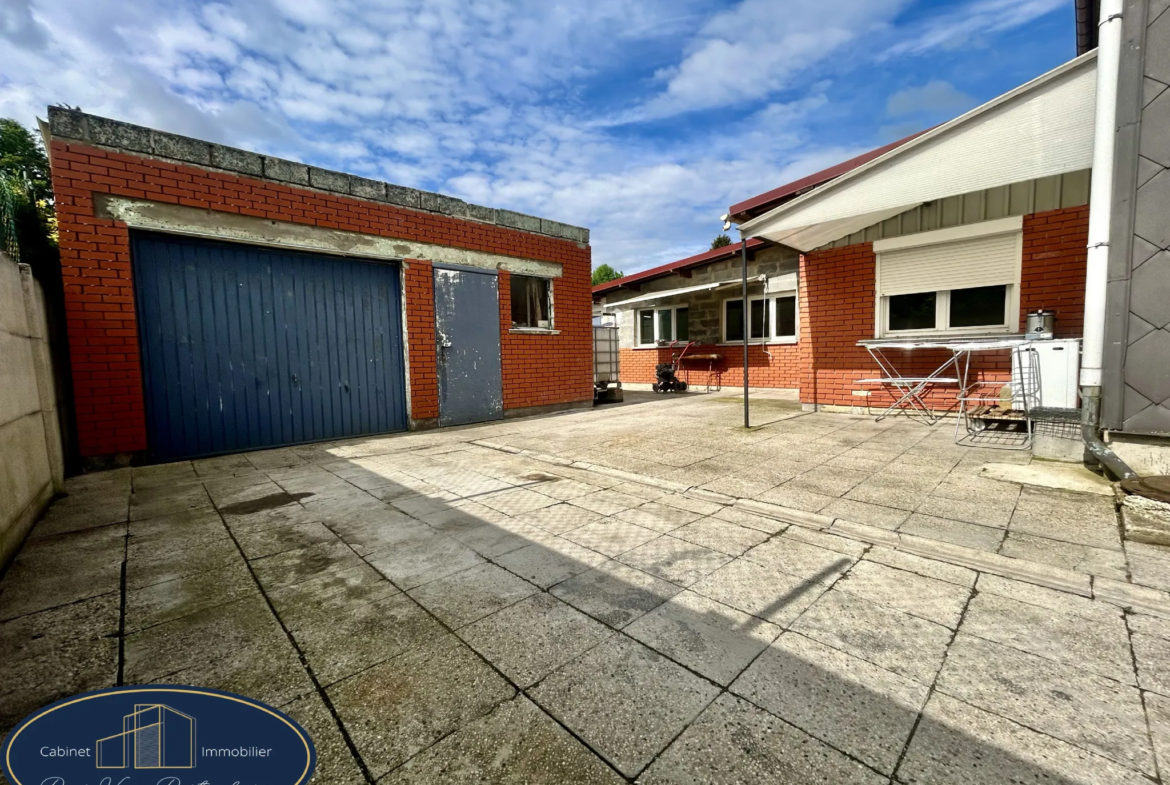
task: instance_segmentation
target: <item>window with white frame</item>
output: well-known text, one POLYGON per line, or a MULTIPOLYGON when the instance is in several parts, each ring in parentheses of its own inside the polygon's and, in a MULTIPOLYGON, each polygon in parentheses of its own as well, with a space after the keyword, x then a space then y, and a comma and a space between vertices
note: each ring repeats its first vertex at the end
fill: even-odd
MULTIPOLYGON (((748 297, 750 342, 796 343, 798 325, 796 291, 748 297)), ((723 312, 723 343, 742 343, 744 323, 742 298, 724 300, 723 312)))
POLYGON ((876 308, 878 338, 935 334, 975 335, 1018 332, 1020 273, 1022 254, 1022 218, 1015 217, 875 242, 874 249, 877 255, 876 308))
POLYGON ((677 341, 689 341, 689 307, 684 305, 638 310, 636 324, 639 345, 648 346, 677 341))

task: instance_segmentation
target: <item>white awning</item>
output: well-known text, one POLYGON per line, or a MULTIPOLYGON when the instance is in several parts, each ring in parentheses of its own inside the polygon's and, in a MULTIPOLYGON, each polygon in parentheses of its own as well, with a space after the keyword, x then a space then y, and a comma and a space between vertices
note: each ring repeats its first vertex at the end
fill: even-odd
POLYGON ((832 181, 743 224, 740 229, 747 236, 764 238, 807 252, 933 200, 1090 168, 1093 148, 1096 69, 1095 49, 917 138, 832 181))
MULTIPOLYGON (((609 309, 671 297, 694 292, 707 291, 731 285, 742 285, 742 277, 733 280, 711 283, 655 292, 616 302, 604 304, 604 308, 609 309)), ((748 277, 749 284, 765 280, 765 275, 748 277)))

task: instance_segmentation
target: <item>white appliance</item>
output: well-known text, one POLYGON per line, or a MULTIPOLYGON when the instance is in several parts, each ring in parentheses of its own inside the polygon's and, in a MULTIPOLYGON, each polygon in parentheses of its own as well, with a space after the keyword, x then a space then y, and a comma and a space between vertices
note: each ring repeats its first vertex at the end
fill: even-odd
POLYGON ((1031 384, 1021 385, 1025 388, 1038 389, 1038 400, 1029 400, 1030 408, 1038 407, 1072 409, 1078 408, 1078 385, 1081 339, 1047 339, 1030 341, 1013 353, 1013 380, 1018 382, 1031 376, 1028 369, 1021 367, 1029 349, 1035 349, 1037 366, 1033 371, 1037 379, 1031 384))

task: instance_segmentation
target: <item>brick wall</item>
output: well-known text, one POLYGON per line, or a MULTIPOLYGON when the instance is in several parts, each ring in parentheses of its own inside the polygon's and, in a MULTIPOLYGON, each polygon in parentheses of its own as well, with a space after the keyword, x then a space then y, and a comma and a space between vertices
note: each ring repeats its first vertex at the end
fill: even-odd
POLYGON ((1027 312, 1043 308, 1056 312, 1056 336, 1064 338, 1081 337, 1083 328, 1089 206, 1076 207, 1033 214, 1024 218, 1023 257, 1021 283, 1021 330, 1025 325, 1027 312))
MULTIPOLYGON (((95 218, 92 194, 103 193, 283 221, 562 263, 566 283, 558 287, 558 335, 514 341, 505 332, 505 407, 579 400, 591 386, 591 371, 582 336, 589 336, 589 302, 590 248, 572 241, 296 187, 54 139, 51 149, 81 454, 86 457, 144 450, 147 442, 128 231, 124 222, 95 218), (569 363, 551 367, 560 384, 543 381, 544 374, 516 375, 517 363, 531 366, 531 352, 547 358, 566 357, 569 363)), ((413 415, 418 420, 437 410, 437 394, 433 386, 433 316, 411 314, 411 308, 433 308, 424 302, 430 283, 422 281, 423 264, 407 280, 408 336, 413 415)))
POLYGON ((434 317, 433 268, 428 260, 407 260, 405 272, 405 297, 408 363, 410 387, 410 415, 415 420, 433 419, 439 417, 439 399, 434 317))
MULTIPOLYGON (((749 345, 749 385, 755 387, 794 388, 800 386, 801 372, 800 346, 794 344, 761 346, 749 345)), ((670 362, 672 356, 681 350, 665 348, 622 348, 619 356, 621 380, 625 383, 653 383, 656 379, 656 364, 670 362)), ((725 386, 742 386, 743 346, 719 345, 695 345, 687 354, 720 354, 723 358, 712 365, 718 380, 725 386)), ((683 359, 679 377, 696 386, 705 386, 712 364, 706 360, 689 360, 683 359)))
MULTIPOLYGON (((857 341, 874 338, 876 301, 875 290, 876 257, 870 242, 809 253, 801 264, 801 346, 805 356, 801 387, 802 402, 847 406, 865 405, 865 399, 853 395, 854 390, 871 389, 870 403, 876 406, 891 402, 889 390, 876 385, 858 385, 857 379, 879 377, 879 369, 857 341)), ((1023 248, 1020 302, 1021 329, 1028 311, 1044 307, 1056 311, 1058 336, 1079 337, 1083 315, 1088 208, 1083 206, 1025 216, 1023 224, 1023 248)), ((978 355, 972 361, 974 376, 990 390, 1010 379, 1010 358, 1006 352, 978 355)), ((943 362, 948 352, 889 352, 885 353, 903 375, 927 375, 943 362)), ((954 388, 939 387, 928 400, 929 405, 943 410, 954 405, 954 388)))
POLYGON ((593 400, 591 280, 591 267, 569 269, 566 265, 565 276, 553 281, 553 327, 560 335, 512 333, 510 273, 502 270, 499 277, 501 337, 504 406, 505 410, 593 400))

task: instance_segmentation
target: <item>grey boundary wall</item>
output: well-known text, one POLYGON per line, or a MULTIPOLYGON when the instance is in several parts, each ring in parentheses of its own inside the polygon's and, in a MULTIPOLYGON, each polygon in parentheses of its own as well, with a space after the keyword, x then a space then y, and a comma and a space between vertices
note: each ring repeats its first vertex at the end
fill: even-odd
POLYGON ((64 461, 56 405, 44 294, 28 265, 15 263, 0 252, 0 365, 3 369, 3 381, 0 385, 0 573, 17 552, 29 531, 54 496, 64 491, 64 461))
POLYGON ((178 163, 183 163, 269 181, 367 200, 569 240, 584 244, 590 241, 588 229, 511 211, 472 204, 456 198, 259 154, 55 106, 48 108, 49 128, 53 138, 84 143, 178 163))

